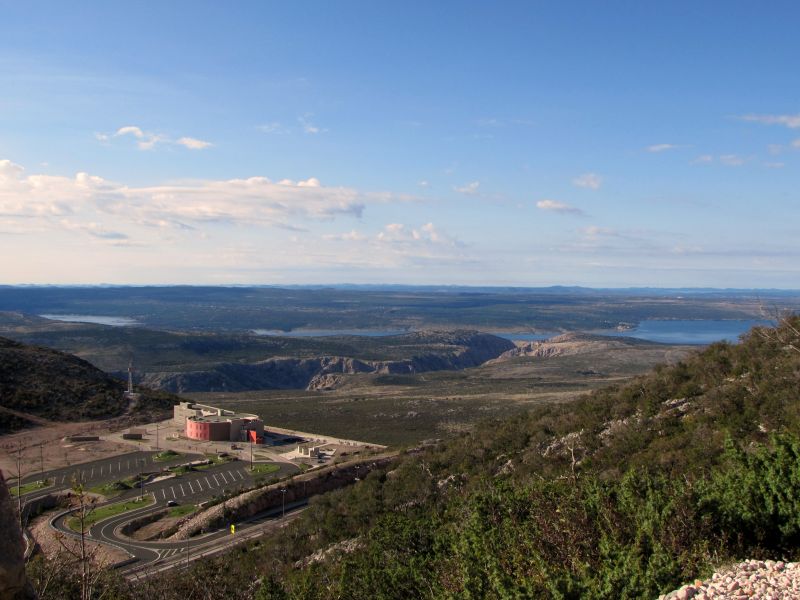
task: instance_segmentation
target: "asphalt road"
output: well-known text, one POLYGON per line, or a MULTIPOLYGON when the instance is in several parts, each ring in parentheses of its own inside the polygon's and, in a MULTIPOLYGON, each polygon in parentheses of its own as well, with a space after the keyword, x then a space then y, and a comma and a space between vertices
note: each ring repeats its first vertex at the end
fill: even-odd
MULTIPOLYGON (((146 494, 154 498, 154 504, 100 521, 90 528, 89 534, 92 539, 123 549, 132 556, 132 560, 120 567, 123 571, 138 571, 188 552, 197 556, 221 545, 230 544, 237 535, 239 539, 270 521, 282 516, 282 508, 238 524, 238 533, 233 537, 227 528, 185 541, 144 542, 132 539, 120 534, 121 527, 130 520, 165 509, 171 500, 180 504, 197 504, 228 492, 251 487, 257 483, 299 472, 296 466, 286 463, 272 463, 280 468, 273 473, 254 478, 250 472, 248 463, 234 460, 227 463, 208 466, 176 476, 161 476, 141 487, 127 490, 109 501, 96 505, 100 507, 146 494)), ((161 474, 168 467, 203 458, 198 455, 183 455, 166 462, 153 461, 154 452, 136 452, 45 472, 44 477, 55 482, 53 486, 22 495, 25 502, 72 486, 74 481, 81 481, 85 487, 93 487, 142 473, 161 474)), ((53 527, 70 535, 76 535, 64 523, 70 512, 66 510, 50 521, 53 527)), ((306 504, 302 502, 286 506, 287 515, 306 504)), ((23 478, 23 483, 41 479, 41 473, 23 478)))
POLYGON ((118 480, 145 472, 153 472, 192 460, 205 458, 200 455, 182 455, 172 460, 160 462, 152 459, 158 452, 148 451, 139 451, 104 459, 64 467, 42 473, 30 474, 22 479, 23 484, 44 479, 53 481, 53 486, 24 495, 26 500, 55 491, 72 487, 74 483, 80 483, 87 487, 91 487, 118 480))

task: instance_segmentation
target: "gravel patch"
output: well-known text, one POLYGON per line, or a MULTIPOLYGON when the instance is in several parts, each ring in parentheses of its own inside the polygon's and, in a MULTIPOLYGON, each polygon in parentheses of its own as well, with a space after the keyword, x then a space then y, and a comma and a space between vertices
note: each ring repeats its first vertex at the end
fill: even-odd
POLYGON ((742 600, 753 598, 768 600, 800 599, 800 563, 786 563, 782 561, 771 561, 748 560, 739 564, 715 573, 706 581, 697 580, 665 595, 659 596, 659 600, 708 600, 712 599, 729 600, 742 600))

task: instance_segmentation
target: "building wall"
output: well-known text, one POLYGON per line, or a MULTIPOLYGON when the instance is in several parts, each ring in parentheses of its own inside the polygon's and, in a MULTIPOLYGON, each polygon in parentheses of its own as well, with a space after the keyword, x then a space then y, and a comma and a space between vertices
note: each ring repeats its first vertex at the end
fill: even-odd
POLYGON ((187 402, 181 402, 173 407, 173 420, 177 426, 184 427, 187 417, 199 416, 202 412, 195 408, 194 404, 187 402))
POLYGON ((231 439, 231 432, 230 423, 226 421, 200 421, 193 419, 187 419, 185 433, 187 438, 208 441, 227 441, 231 439))

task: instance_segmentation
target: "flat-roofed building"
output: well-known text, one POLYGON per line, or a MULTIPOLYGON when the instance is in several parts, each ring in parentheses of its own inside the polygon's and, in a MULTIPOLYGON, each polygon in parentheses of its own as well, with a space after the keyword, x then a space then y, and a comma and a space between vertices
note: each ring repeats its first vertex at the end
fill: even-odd
POLYGON ((204 441, 254 441, 258 443, 263 440, 264 426, 263 422, 257 415, 237 412, 206 405, 186 402, 182 402, 175 406, 173 418, 176 423, 183 427, 187 438, 204 441))

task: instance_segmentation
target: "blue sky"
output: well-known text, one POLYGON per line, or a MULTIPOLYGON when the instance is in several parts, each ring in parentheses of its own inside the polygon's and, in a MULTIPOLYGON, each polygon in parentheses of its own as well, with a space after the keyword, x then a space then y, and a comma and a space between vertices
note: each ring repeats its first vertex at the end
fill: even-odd
POLYGON ((0 2, 0 269, 0 283, 412 283, 417 284, 766 287, 797 288, 800 271, 800 80, 797 76, 800 6, 792 2, 560 2, 242 2, 32 3, 0 2))

